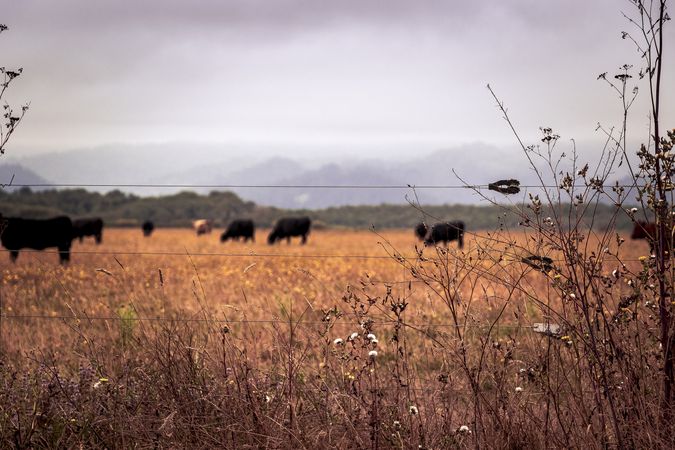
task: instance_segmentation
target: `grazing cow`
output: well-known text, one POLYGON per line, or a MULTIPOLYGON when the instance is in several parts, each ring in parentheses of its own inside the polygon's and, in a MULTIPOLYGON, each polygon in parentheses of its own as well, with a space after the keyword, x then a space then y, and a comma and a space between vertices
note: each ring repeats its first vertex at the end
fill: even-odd
POLYGON ((207 219, 200 219, 199 220, 195 220, 192 224, 197 236, 208 233, 211 233, 212 229, 212 221, 207 219))
POLYGON ((286 218, 282 218, 278 220, 268 237, 268 244, 273 244, 278 240, 286 238, 289 245, 291 241, 291 237, 298 236, 302 237, 301 243, 304 245, 307 240, 307 236, 310 230, 311 222, 310 217, 290 217, 286 218))
MULTIPOLYGON (((637 221, 634 226, 631 236, 631 239, 643 239, 647 240, 650 246, 650 252, 654 254, 657 231, 657 226, 655 222, 637 221)), ((673 246, 673 234, 666 229, 665 239, 666 249, 671 249, 673 246)))
POLYGON ((249 239, 254 242, 256 241, 254 235, 255 229, 254 224, 252 220, 233 220, 228 226, 225 232, 220 237, 221 242, 225 242, 230 238, 239 242, 239 238, 242 237, 245 243, 249 239))
POLYGON ((142 227, 143 234, 145 237, 149 237, 152 233, 154 230, 154 223, 151 221, 147 221, 143 222, 142 227))
POLYGON ((9 250, 11 262, 16 262, 20 249, 27 248, 41 250, 54 246, 58 249, 61 263, 66 263, 70 258, 70 252, 73 236, 73 226, 70 218, 63 216, 42 220, 15 218, 3 218, 0 214, 0 240, 3 246, 9 250))
POLYGON ((102 238, 103 222, 101 218, 85 218, 83 219, 73 220, 73 239, 78 238, 81 243, 85 236, 94 236, 97 244, 102 243, 102 238))
POLYGON ((461 221, 452 221, 454 222, 438 223, 433 225, 425 240, 425 245, 433 245, 437 243, 442 242, 446 244, 451 241, 456 240, 458 241, 458 247, 463 249, 464 242, 465 224, 461 221))
POLYGON ((420 222, 415 226, 414 231, 416 237, 420 240, 424 240, 426 236, 428 231, 428 227, 424 222, 420 222))

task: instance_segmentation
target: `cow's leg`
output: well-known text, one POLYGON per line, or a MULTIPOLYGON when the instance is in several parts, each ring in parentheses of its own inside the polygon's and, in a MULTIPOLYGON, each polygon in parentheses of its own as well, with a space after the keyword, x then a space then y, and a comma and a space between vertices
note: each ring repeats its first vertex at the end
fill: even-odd
POLYGON ((11 251, 10 252, 10 259, 14 264, 18 258, 19 252, 18 250, 13 250, 11 251))
POLYGON ((95 237, 96 241, 97 244, 101 244, 102 242, 102 233, 97 233, 95 237))
POLYGON ((67 243, 62 245, 58 247, 60 260, 61 264, 63 264, 67 263, 70 259, 70 250, 71 246, 70 243, 67 243))
POLYGON ((290 245, 291 243, 291 237, 289 237, 291 236, 287 237, 287 244, 290 245))
POLYGON ((80 235, 79 238, 79 242, 82 243, 83 243, 83 235, 80 235))
POLYGON ((307 240, 307 236, 308 235, 304 234, 302 236, 301 244, 304 245, 306 244, 307 240))

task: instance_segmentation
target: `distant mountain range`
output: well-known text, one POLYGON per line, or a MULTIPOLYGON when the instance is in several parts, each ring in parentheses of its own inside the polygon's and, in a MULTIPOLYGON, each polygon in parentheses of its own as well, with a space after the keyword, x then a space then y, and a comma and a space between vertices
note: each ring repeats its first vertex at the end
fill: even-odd
MULTIPOLYGON (((298 186, 314 185, 347 186, 415 186, 428 185, 459 186, 463 184, 457 175, 470 184, 485 184, 499 179, 516 178, 523 184, 539 184, 521 151, 513 148, 502 148, 480 143, 476 143, 425 154, 411 155, 405 159, 335 157, 331 160, 316 158, 304 158, 300 161, 285 157, 263 157, 248 149, 224 150, 216 145, 191 147, 185 145, 113 146, 48 154, 9 160, 0 166, 0 184, 15 174, 14 183, 33 184, 51 183, 67 184, 129 185, 118 190, 143 196, 171 194, 183 190, 193 190, 202 193, 218 189, 212 187, 189 189, 185 187, 139 187, 135 184, 232 186, 271 185, 298 186)), ((425 204, 479 203, 482 197, 472 189, 464 188, 429 189, 395 188, 288 188, 235 187, 226 189, 258 204, 288 208, 306 208, 313 209, 347 205, 403 204, 413 199, 425 204)), ((109 191, 114 187, 102 187, 88 190, 109 191)), ((480 191, 490 198, 495 198, 492 191, 480 191)))

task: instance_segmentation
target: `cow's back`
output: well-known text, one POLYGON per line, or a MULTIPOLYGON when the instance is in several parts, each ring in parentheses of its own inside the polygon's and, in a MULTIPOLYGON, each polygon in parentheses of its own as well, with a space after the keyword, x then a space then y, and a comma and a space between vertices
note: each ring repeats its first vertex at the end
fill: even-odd
POLYGON ((302 235, 308 233, 311 225, 311 221, 309 217, 290 217, 280 219, 277 226, 282 236, 295 236, 302 235))

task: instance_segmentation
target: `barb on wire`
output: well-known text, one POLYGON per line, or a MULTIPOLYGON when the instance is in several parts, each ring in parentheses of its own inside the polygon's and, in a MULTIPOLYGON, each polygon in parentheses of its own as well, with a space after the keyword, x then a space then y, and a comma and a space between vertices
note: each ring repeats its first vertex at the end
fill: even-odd
POLYGON ((497 181, 488 185, 488 189, 504 194, 516 194, 520 192, 520 182, 515 179, 506 179, 497 181))
POLYGON ((545 273, 549 272, 555 268, 553 265, 553 259, 549 257, 536 255, 529 255, 531 256, 521 258, 521 261, 529 266, 545 273))

